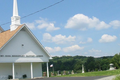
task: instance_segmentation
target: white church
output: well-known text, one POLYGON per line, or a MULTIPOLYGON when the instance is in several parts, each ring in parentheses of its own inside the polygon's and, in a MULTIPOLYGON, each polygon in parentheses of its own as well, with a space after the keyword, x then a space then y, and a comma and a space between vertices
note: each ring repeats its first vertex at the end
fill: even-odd
POLYGON ((47 72, 47 77, 49 77, 49 71, 48 64, 50 57, 49 53, 47 52, 43 46, 37 39, 30 30, 27 26, 26 24, 21 24, 20 21, 20 16, 18 15, 17 0, 14 0, 13 3, 13 16, 11 17, 11 21, 10 30, 4 31, 4 30, 1 26, 0 29, 0 80, 7 80, 9 76, 10 77, 13 79, 19 79, 24 77, 22 76, 33 79, 34 78, 38 77, 42 77, 42 63, 45 62, 47 67, 46 66, 47 72))

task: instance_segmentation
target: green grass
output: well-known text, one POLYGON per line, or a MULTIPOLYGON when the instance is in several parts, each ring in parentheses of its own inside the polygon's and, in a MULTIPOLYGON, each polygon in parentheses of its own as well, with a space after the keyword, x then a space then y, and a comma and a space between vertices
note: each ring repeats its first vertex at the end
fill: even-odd
MULTIPOLYGON (((54 76, 57 77, 81 77, 94 76, 107 76, 116 75, 120 74, 120 69, 116 69, 118 70, 107 71, 103 71, 91 72, 82 73, 76 74, 65 75, 59 76, 54 76)), ((120 80, 120 79, 119 78, 119 80, 120 80)))
POLYGON ((118 77, 117 75, 115 79, 112 80, 120 80, 120 75, 118 75, 118 77))

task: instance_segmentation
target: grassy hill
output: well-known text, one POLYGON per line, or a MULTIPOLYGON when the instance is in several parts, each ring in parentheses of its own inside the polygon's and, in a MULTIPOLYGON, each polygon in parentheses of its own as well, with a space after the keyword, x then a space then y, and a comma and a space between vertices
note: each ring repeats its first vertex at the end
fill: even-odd
POLYGON ((116 75, 120 74, 120 69, 116 69, 118 70, 107 71, 103 71, 89 72, 85 73, 73 74, 68 75, 56 76, 57 77, 82 77, 95 76, 107 76, 116 75))

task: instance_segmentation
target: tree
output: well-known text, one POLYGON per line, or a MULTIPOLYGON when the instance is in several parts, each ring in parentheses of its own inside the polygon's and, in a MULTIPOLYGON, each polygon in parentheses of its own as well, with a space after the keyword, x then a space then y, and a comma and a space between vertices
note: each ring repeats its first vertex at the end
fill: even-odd
POLYGON ((112 61, 115 67, 118 69, 120 68, 120 52, 119 54, 115 54, 113 58, 112 57, 112 61))
POLYGON ((95 70, 95 62, 94 57, 88 57, 88 58, 85 64, 85 69, 88 73, 89 69, 91 71, 95 70))
POLYGON ((80 60, 76 62, 74 66, 74 71, 76 72, 80 72, 82 69, 82 62, 80 60))
POLYGON ((100 66, 101 60, 100 58, 99 60, 95 60, 95 71, 101 70, 101 64, 100 66))
POLYGON ((107 59, 102 59, 100 65, 101 65, 101 69, 104 70, 108 70, 110 66, 109 67, 110 61, 110 60, 106 58, 107 59))

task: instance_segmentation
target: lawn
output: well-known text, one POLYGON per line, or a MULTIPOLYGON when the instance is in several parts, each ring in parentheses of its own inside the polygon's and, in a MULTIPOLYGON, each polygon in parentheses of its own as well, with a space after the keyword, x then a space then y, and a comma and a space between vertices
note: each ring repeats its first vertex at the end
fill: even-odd
POLYGON ((54 77, 81 77, 94 76, 107 76, 116 75, 120 74, 120 69, 116 69, 118 70, 107 71, 103 71, 89 72, 84 73, 72 74, 68 75, 56 76, 54 77))
POLYGON ((120 75, 118 75, 118 77, 117 75, 115 79, 112 80, 120 80, 120 75))

